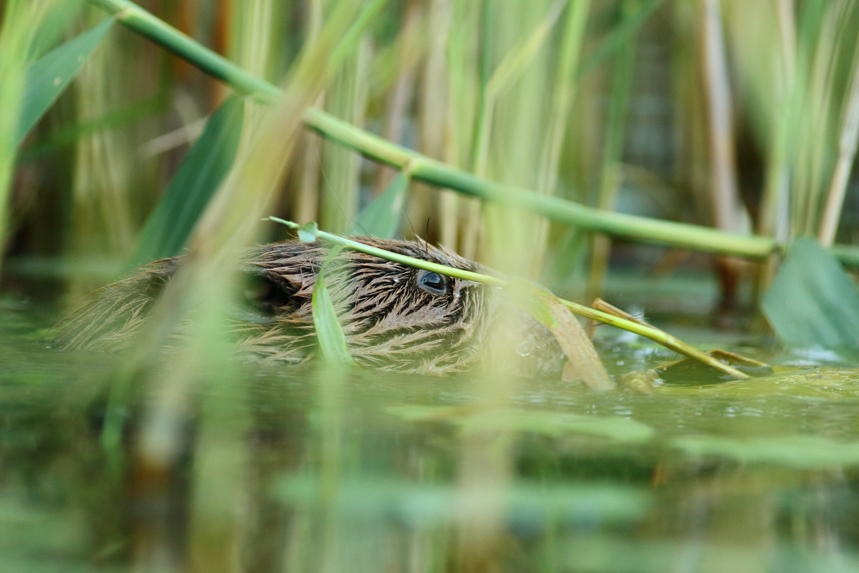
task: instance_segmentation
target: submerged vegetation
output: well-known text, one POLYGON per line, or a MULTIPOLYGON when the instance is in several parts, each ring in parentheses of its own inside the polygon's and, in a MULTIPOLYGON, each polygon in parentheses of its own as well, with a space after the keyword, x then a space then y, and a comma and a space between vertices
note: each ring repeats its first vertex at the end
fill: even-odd
POLYGON ((739 570, 710 555, 684 556, 685 519, 702 525, 696 496, 706 490, 709 502, 734 495, 736 518, 711 518, 694 539, 757 570, 822 570, 859 565, 855 525, 840 517, 820 518, 840 503, 853 508, 859 430, 850 411, 859 395, 859 376, 847 366, 859 347, 859 291, 846 269, 859 265, 855 162, 859 132, 859 2, 803 0, 246 0, 242 1, 0 0, 0 408, 10 434, 1 433, 0 530, 15 508, 28 524, 49 523, 51 542, 26 538, 0 568, 51 564, 48 554, 91 566, 161 570, 324 571, 666 570, 685 558, 690 570, 739 570), (342 298, 333 279, 340 247, 368 250, 344 235, 435 242, 500 274, 415 265, 470 281, 507 287, 515 304, 546 327, 592 389, 622 388, 604 395, 558 380, 516 376, 502 357, 531 353, 516 343, 514 316, 501 316, 486 338, 486 371, 446 380, 360 370, 334 307, 342 298), (311 302, 321 360, 286 371, 234 361, 231 316, 247 285, 238 257, 252 245, 295 237, 339 244, 315 263, 311 302), (141 264, 184 254, 122 355, 58 353, 34 342, 65 306, 141 264), (749 348, 761 361, 702 351, 631 315, 613 316, 587 306, 592 298, 620 292, 621 278, 648 275, 715 285, 714 323, 733 325, 744 340, 766 340, 770 349, 749 348), (569 310, 643 335, 672 351, 601 332, 597 339, 605 367, 569 310), (809 373, 785 366, 793 347, 806 362, 835 364, 809 373), (685 354, 722 371, 703 374, 671 353, 685 354), (19 506, 28 494, 56 511, 19 506), (757 510, 769 525, 742 525, 757 510), (812 500, 816 488, 833 496, 827 503, 812 500), (21 305, 36 318, 15 322, 21 305), (690 515, 672 518, 673 501, 690 515))

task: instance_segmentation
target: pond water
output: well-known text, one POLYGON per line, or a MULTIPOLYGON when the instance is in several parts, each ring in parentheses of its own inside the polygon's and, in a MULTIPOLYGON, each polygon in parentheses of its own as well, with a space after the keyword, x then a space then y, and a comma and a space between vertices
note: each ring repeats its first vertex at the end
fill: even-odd
MULTIPOLYGON (((0 297, 0 571, 630 571, 830 572, 859 570, 859 375, 850 362, 829 351, 777 352, 749 337, 734 338, 734 347, 779 367, 773 375, 746 381, 708 383, 690 377, 657 386, 650 395, 624 390, 602 394, 554 380, 518 379, 508 383, 513 398, 503 403, 485 401, 487 382, 467 377, 438 379, 360 371, 343 374, 311 369, 211 368, 178 388, 174 380, 139 383, 123 378, 123 357, 95 353, 60 353, 39 342, 39 332, 55 318, 54 310, 13 296, 0 297)), ((668 353, 624 335, 600 331, 599 350, 612 374, 643 370, 671 358, 668 353)), ((716 331, 696 331, 700 337, 723 343, 716 331)))

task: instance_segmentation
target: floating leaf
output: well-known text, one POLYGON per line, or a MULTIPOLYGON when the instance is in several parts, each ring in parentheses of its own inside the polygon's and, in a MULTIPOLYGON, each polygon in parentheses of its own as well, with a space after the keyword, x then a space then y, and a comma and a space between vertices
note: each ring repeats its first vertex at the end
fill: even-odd
POLYGON ((312 315, 321 352, 326 360, 335 364, 354 364, 347 347, 345 336, 339 323, 336 312, 325 283, 326 268, 329 264, 341 251, 342 247, 337 247, 331 250, 325 263, 316 278, 312 296, 312 315))
POLYGON ((572 434, 583 434, 605 438, 621 442, 642 442, 651 439, 655 433, 654 429, 642 423, 624 418, 583 415, 548 410, 490 409, 470 407, 394 406, 387 409, 388 413, 410 421, 438 422, 442 421, 454 424, 466 431, 502 429, 513 431, 528 432, 556 438, 572 434))
POLYGON ((837 442, 823 437, 803 435, 750 439, 704 436, 680 438, 673 441, 674 446, 682 450, 688 455, 697 457, 708 456, 723 456, 743 462, 751 462, 775 464, 801 469, 813 469, 859 465, 859 442, 837 442))
MULTIPOLYGON (((591 527, 598 524, 635 522, 644 517, 652 502, 652 495, 644 489, 624 485, 573 483, 554 484, 518 482, 511 485, 503 494, 501 500, 504 516, 509 523, 524 526, 535 526, 559 519, 569 523, 585 523, 591 527)), ((346 479, 339 486, 338 509, 343 515, 360 517, 363 522, 368 518, 379 517, 417 526, 445 525, 464 516, 455 487, 429 483, 412 484, 401 480, 381 479, 377 476, 359 476, 346 479)), ((275 486, 275 495, 280 500, 291 505, 304 506, 319 498, 323 484, 313 476, 292 475, 282 478, 275 486)))
POLYGON ((133 260, 134 266, 158 259, 170 257, 179 254, 200 216, 230 170, 235 159, 242 128, 244 113, 244 103, 241 98, 233 97, 227 99, 210 118, 203 133, 187 155, 158 204, 148 219, 141 234, 140 244, 133 260))
POLYGON ((114 18, 108 18, 97 26, 53 50, 31 65, 26 72, 26 84, 22 99, 22 105, 15 140, 17 146, 66 88, 82 67, 114 22, 114 18))
POLYGON ((609 377, 592 343, 578 321, 569 309, 553 294, 538 285, 524 281, 511 281, 513 303, 520 307, 547 328, 553 334, 568 360, 563 376, 565 381, 582 380, 591 388, 599 390, 609 390, 614 388, 614 384, 609 377))
POLYGON ((771 398, 779 395, 800 398, 817 398, 826 399, 859 398, 859 370, 853 369, 825 367, 807 368, 775 367, 775 375, 732 381, 710 386, 676 385, 661 385, 658 389, 658 394, 686 394, 698 397, 723 397, 732 399, 751 398, 771 398))
POLYGON ((793 243, 787 258, 783 263, 763 301, 763 311, 778 336, 786 343, 793 346, 810 346, 819 345, 827 348, 844 347, 859 348, 859 290, 837 261, 812 238, 799 238, 793 243))
POLYGON ((399 227, 401 211, 411 178, 410 174, 406 168, 398 173, 386 190, 363 210, 358 216, 349 231, 349 235, 371 235, 381 238, 392 239, 396 237, 399 227))

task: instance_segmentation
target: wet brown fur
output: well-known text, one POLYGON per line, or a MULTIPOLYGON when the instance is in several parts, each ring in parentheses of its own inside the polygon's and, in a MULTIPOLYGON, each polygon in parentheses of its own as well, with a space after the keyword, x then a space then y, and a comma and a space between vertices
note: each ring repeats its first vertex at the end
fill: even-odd
MULTIPOLYGON (((358 364, 379 369, 441 375, 468 369, 477 359, 491 313, 487 286, 444 276, 445 292, 435 292, 418 284, 425 271, 355 251, 343 250, 326 269, 326 284, 347 340, 350 353, 358 364)), ((328 245, 289 241, 261 246, 247 252, 240 270, 250 276, 243 306, 235 314, 235 332, 241 349, 267 363, 300 363, 314 355, 316 343, 310 302, 317 275, 330 251, 328 245)), ((54 343, 58 348, 119 350, 129 345, 161 291, 182 263, 180 257, 153 262, 88 296, 80 307, 58 325, 54 343)), ((433 247, 421 241, 415 242, 360 238, 361 242, 409 256, 465 270, 479 270, 475 264, 446 249, 433 247)))

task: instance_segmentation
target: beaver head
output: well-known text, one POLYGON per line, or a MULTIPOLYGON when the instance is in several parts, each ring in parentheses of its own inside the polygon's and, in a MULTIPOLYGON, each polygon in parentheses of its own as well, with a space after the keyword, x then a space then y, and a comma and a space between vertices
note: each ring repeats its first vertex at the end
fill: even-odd
MULTIPOLYGON (((379 369, 439 375, 465 370, 476 363, 498 307, 489 286, 418 269, 353 250, 343 250, 325 267, 326 284, 353 359, 361 365, 379 369)), ((245 252, 239 269, 248 276, 240 305, 231 311, 239 348, 267 363, 300 363, 314 355, 316 345, 311 303, 315 281, 331 250, 319 242, 286 241, 257 247, 245 252)), ((58 348, 119 350, 129 345, 161 291, 179 267, 182 257, 154 261, 88 296, 77 310, 58 324, 53 342, 58 348)), ((436 248, 422 241, 401 241, 359 238, 360 242, 408 256, 464 270, 486 272, 481 267, 444 248, 436 248)), ((523 355, 548 348, 560 358, 560 351, 549 333, 533 338, 534 321, 525 319, 531 333, 516 348, 523 355)))

